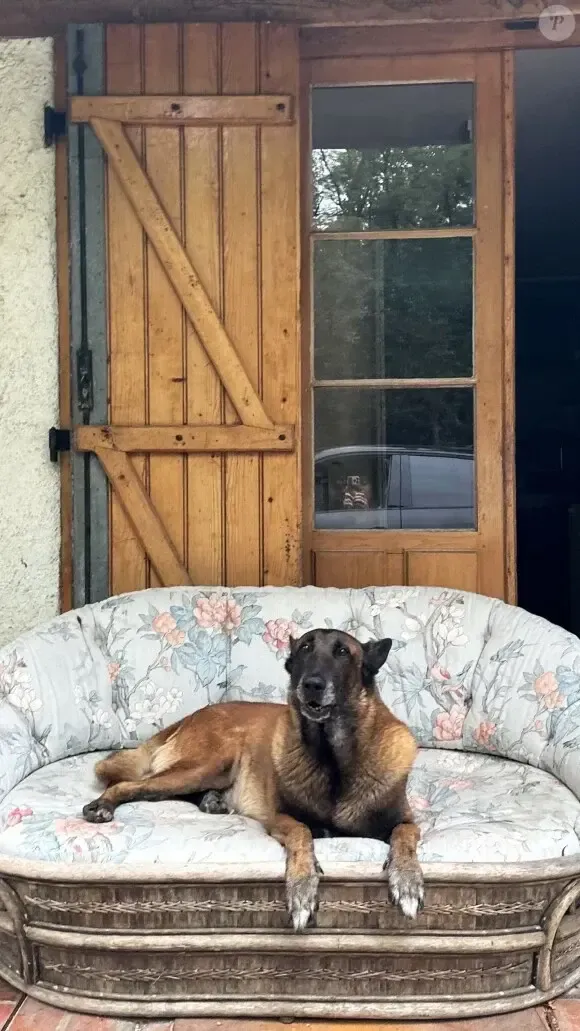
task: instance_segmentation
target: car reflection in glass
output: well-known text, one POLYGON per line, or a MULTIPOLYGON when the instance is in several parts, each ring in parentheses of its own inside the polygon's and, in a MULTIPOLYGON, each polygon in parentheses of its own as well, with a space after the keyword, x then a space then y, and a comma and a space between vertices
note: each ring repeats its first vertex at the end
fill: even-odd
POLYGON ((474 456, 471 450, 419 448, 401 448, 376 445, 335 448, 318 452, 315 456, 315 527, 319 529, 475 529, 474 456))

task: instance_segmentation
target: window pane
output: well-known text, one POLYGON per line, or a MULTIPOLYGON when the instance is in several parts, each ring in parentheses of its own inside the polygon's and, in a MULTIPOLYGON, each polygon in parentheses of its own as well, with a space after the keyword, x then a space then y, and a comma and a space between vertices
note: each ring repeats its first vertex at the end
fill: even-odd
POLYGON ((473 367, 473 333, 472 240, 461 237, 448 239, 345 241, 327 239, 314 241, 314 365, 316 379, 373 378, 426 378, 471 376, 473 367))
POLYGON ((319 87, 312 90, 312 132, 313 226, 320 231, 420 228, 472 225, 473 219, 473 83, 338 87, 319 87))
POLYGON ((315 393, 315 527, 325 529, 475 529, 473 391, 469 389, 392 390, 319 388, 315 393))

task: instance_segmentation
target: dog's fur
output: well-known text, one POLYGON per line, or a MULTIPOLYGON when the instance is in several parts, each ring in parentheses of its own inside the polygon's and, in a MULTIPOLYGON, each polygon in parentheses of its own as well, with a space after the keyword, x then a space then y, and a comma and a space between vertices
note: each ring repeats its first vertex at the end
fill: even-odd
POLYGON ((110 822, 118 804, 141 799, 160 800, 177 796, 202 796, 201 808, 209 812, 235 811, 259 821, 287 850, 286 878, 288 907, 295 930, 301 931, 315 918, 320 870, 314 855, 313 835, 324 833, 373 837, 391 843, 386 868, 391 897, 407 917, 414 917, 423 904, 423 880, 416 853, 420 835, 406 800, 406 781, 416 754, 416 744, 408 728, 393 716, 381 700, 375 686, 375 676, 387 657, 393 641, 385 639, 363 645, 342 631, 316 629, 291 642, 286 668, 290 675, 288 704, 233 702, 207 707, 168 727, 135 750, 118 751, 96 765, 97 776, 108 786, 101 796, 83 808, 84 817, 91 822, 110 822))

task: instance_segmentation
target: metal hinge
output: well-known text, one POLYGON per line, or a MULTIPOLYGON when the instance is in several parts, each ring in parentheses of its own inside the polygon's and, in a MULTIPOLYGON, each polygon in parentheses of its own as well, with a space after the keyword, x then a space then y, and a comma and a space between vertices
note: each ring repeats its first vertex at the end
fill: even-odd
POLYGON ((539 18, 529 18, 527 19, 515 19, 504 21, 504 29, 511 31, 532 31, 538 29, 539 25, 539 18))
POLYGON ((93 385, 93 375, 92 354, 91 350, 84 347, 77 350, 77 407, 80 412, 88 412, 92 411, 94 406, 93 385))
POLYGON ((53 427, 49 430, 49 454, 51 462, 58 462, 59 453, 63 452, 67 452, 71 450, 71 435, 70 430, 53 427))
POLYGON ((45 147, 50 147, 67 134, 67 118, 66 111, 56 109, 49 105, 45 105, 44 110, 44 143, 45 147))

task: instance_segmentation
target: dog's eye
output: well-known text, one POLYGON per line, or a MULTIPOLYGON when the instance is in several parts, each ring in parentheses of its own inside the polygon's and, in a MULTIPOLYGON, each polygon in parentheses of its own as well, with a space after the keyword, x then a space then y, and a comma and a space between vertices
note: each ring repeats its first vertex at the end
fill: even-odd
POLYGON ((335 647, 335 655, 341 657, 349 655, 349 650, 346 646, 338 643, 335 647))
POLYGON ((311 652, 313 649, 313 643, 311 640, 307 640, 302 644, 300 646, 299 651, 304 652, 311 652))

